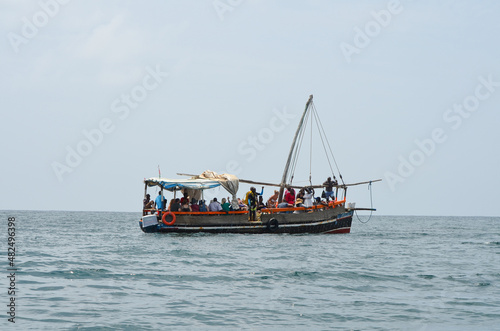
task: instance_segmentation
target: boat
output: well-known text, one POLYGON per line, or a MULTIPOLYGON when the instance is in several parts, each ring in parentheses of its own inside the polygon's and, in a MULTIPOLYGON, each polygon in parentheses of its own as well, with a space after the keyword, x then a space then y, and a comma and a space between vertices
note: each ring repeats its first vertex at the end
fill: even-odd
MULTIPOLYGON (((211 211, 207 212, 158 210, 154 208, 144 208, 142 217, 139 222, 142 231, 148 233, 229 233, 262 234, 267 233, 280 234, 284 233, 291 234, 316 233, 335 234, 350 233, 354 213, 358 210, 376 211, 373 207, 369 208, 356 208, 354 203, 347 203, 346 195, 348 187, 357 185, 368 184, 371 189, 371 182, 381 181, 380 179, 346 185, 337 167, 340 183, 336 179, 329 159, 330 166, 334 180, 334 187, 335 193, 332 201, 320 199, 309 207, 283 204, 285 190, 299 189, 303 186, 293 185, 294 171, 305 131, 306 123, 315 121, 320 132, 325 150, 330 146, 321 124, 318 124, 318 115, 311 95, 308 100, 294 136, 280 184, 241 179, 231 174, 221 174, 211 171, 205 171, 199 175, 187 174, 179 174, 190 178, 173 179, 158 177, 152 177, 144 180, 144 196, 146 197, 149 188, 154 187, 159 189, 160 198, 166 190, 174 193, 174 200, 178 191, 196 200, 203 200, 204 191, 221 186, 232 196, 230 211, 211 211), (255 219, 250 218, 249 210, 241 210, 237 200, 237 194, 240 183, 279 187, 278 204, 260 209, 255 219)), ((315 185, 311 182, 309 187, 322 189, 325 185, 315 185)), ((330 147, 330 155, 335 165, 337 164, 330 147)))

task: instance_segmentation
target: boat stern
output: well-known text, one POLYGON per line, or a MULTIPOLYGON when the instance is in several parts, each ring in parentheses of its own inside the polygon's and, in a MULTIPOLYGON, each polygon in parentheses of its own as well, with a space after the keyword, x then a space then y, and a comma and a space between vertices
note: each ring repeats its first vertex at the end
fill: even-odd
POLYGON ((158 221, 157 217, 154 213, 153 215, 147 215, 143 216, 139 223, 140 226, 142 231, 147 233, 158 232, 158 221))

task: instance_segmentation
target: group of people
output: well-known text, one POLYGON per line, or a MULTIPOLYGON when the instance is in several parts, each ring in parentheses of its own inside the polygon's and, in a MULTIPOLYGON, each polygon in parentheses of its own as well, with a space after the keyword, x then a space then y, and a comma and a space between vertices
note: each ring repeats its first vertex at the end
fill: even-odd
POLYGON ((312 207, 313 205, 324 204, 328 205, 331 198, 332 202, 335 198, 333 188, 337 186, 338 182, 330 177, 323 183, 324 190, 321 197, 314 197, 315 191, 312 186, 307 186, 302 188, 296 193, 294 187, 287 187, 285 192, 283 201, 280 203, 278 203, 278 199, 279 191, 274 191, 274 195, 269 198, 268 203, 268 207, 276 207, 280 208, 295 207, 312 207), (326 200, 322 200, 323 197, 326 200))
POLYGON ((309 186, 302 188, 296 193, 294 188, 288 186, 285 192, 283 201, 278 204, 279 191, 275 190, 273 195, 264 204, 263 197, 264 188, 263 185, 260 193, 257 192, 255 187, 251 187, 243 200, 238 198, 238 207, 233 207, 230 202, 230 198, 223 198, 219 203, 216 197, 212 199, 207 207, 204 200, 197 200, 194 198, 189 199, 188 193, 184 193, 182 198, 171 199, 167 209, 167 199, 159 193, 155 200, 151 200, 150 194, 146 194, 143 204, 145 210, 165 210, 173 212, 217 212, 224 211, 245 210, 249 210, 249 221, 257 221, 257 212, 265 208, 311 207, 320 204, 327 205, 330 199, 335 200, 333 189, 339 184, 329 176, 327 180, 323 183, 324 189, 322 196, 323 200, 319 197, 314 198, 315 191, 313 187, 309 186))
POLYGON ((181 199, 177 198, 171 199, 169 204, 167 208, 167 199, 159 193, 155 200, 151 200, 150 194, 146 194, 143 204, 145 210, 158 210, 176 212, 196 212, 219 211, 230 211, 230 204, 224 197, 220 204, 215 197, 207 207, 205 200, 199 200, 199 201, 194 198, 189 199, 188 195, 186 192, 181 199))

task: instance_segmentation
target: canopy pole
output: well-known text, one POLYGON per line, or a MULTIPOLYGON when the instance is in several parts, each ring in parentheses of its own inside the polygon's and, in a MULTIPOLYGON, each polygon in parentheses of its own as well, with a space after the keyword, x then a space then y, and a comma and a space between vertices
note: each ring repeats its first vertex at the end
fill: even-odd
POLYGON ((160 192, 161 196, 162 208, 160 209, 164 210, 165 208, 165 201, 163 191, 163 187, 161 187, 161 191, 160 192))
POLYGON ((310 95, 310 96, 306 104, 305 109, 302 116, 297 129, 290 149, 288 158, 285 167, 280 185, 280 190, 278 199, 278 203, 281 203, 283 201, 283 197, 284 189, 286 185, 286 178, 287 178, 290 165, 294 149, 295 149, 296 142, 302 127, 305 118, 310 105, 313 99, 313 95, 310 95))

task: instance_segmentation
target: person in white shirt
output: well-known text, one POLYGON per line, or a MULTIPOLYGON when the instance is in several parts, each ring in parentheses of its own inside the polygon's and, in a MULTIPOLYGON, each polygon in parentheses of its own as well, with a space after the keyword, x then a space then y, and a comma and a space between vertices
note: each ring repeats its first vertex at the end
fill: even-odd
POLYGON ((304 201, 303 203, 304 207, 311 207, 313 206, 313 202, 314 190, 312 187, 307 187, 305 190, 304 197, 304 201))
POLYGON ((213 212, 217 212, 222 210, 221 204, 217 201, 217 198, 214 198, 212 202, 210 203, 208 207, 209 211, 213 212))

